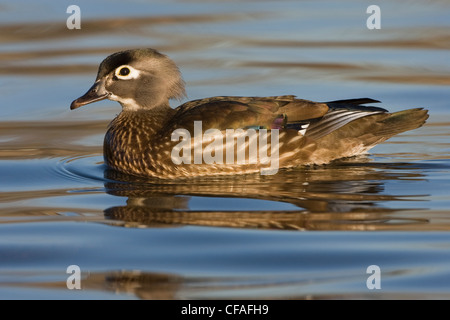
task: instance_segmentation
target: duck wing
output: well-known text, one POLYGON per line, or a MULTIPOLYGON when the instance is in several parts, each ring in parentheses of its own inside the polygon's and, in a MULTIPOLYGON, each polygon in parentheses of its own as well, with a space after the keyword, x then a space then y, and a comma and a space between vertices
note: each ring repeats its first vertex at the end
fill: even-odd
POLYGON ((224 97, 214 97, 190 101, 182 105, 175 109, 176 112, 169 122, 164 130, 181 128, 192 129, 194 121, 202 121, 202 125, 204 130, 212 128, 221 130, 230 129, 260 128, 277 129, 287 128, 298 123, 304 123, 312 119, 321 118, 328 112, 329 108, 326 104, 295 98, 295 96, 246 97, 222 96, 224 97))

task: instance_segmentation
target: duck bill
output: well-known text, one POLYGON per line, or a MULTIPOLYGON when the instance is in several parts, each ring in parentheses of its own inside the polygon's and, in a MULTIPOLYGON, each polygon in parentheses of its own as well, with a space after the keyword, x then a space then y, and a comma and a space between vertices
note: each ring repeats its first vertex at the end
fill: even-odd
POLYGON ((96 81, 92 87, 82 96, 75 100, 71 103, 70 108, 72 110, 80 107, 84 105, 88 104, 108 98, 109 94, 105 89, 104 86, 104 81, 96 81))

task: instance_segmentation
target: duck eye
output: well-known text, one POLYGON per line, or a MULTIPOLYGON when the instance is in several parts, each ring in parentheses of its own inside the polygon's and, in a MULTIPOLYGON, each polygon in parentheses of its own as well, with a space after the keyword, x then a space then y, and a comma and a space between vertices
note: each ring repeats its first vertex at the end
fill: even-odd
POLYGON ((115 70, 115 77, 119 79, 124 80, 135 79, 139 77, 140 73, 140 71, 128 65, 122 65, 115 70))
POLYGON ((130 73, 130 69, 126 67, 124 67, 119 70, 119 74, 122 76, 126 76, 130 73))

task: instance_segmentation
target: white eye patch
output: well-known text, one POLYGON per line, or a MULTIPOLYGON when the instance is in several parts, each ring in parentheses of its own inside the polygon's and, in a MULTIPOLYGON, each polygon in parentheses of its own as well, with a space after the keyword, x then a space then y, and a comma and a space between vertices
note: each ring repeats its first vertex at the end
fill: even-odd
POLYGON ((140 75, 140 71, 128 65, 122 65, 115 70, 115 75, 118 79, 125 80, 135 79, 139 77, 140 75))

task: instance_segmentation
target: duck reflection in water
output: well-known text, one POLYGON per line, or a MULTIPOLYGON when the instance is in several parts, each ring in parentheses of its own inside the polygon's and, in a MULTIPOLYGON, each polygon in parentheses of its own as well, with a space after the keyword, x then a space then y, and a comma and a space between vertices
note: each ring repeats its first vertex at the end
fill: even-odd
POLYGON ((218 177, 198 178, 171 182, 131 176, 109 169, 105 170, 106 183, 105 188, 109 194, 128 198, 126 206, 111 207, 105 210, 105 217, 129 227, 170 227, 187 225, 244 228, 299 230, 386 230, 417 227, 421 228, 428 223, 427 219, 412 217, 395 217, 402 209, 392 209, 382 204, 394 201, 405 201, 416 200, 418 196, 393 195, 383 194, 385 180, 422 179, 422 175, 410 163, 382 164, 371 163, 368 157, 360 157, 340 161, 336 164, 279 171, 277 175, 266 176, 258 174, 252 174, 235 177, 218 177), (214 210, 189 210, 190 197, 205 197, 265 200, 293 205, 291 210, 251 210, 233 211, 226 208, 218 208, 214 210))

